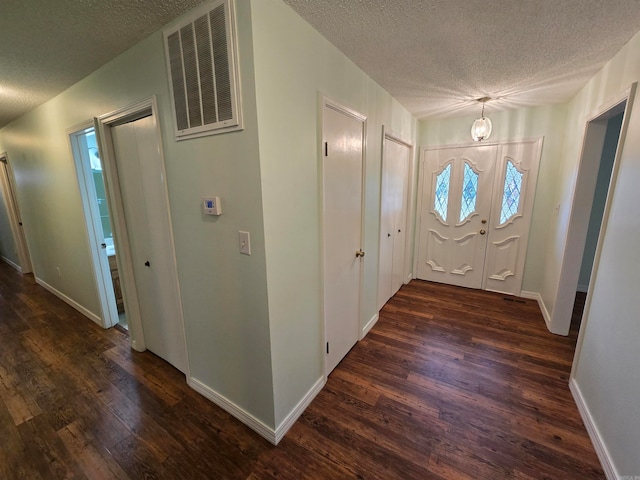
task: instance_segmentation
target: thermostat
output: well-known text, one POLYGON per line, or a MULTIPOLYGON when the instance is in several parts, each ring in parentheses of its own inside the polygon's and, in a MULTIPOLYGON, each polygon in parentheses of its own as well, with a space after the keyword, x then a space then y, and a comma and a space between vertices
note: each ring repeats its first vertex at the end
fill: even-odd
POLYGON ((203 210, 204 214, 211 215, 221 215, 222 213, 220 197, 209 197, 203 198, 203 210))

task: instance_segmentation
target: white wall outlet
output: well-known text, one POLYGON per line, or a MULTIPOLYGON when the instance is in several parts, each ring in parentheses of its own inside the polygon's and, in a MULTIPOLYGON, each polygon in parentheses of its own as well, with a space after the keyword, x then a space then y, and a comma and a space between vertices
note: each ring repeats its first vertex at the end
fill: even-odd
POLYGON ((208 215, 221 215, 222 213, 220 198, 216 196, 214 197, 206 197, 202 199, 203 212, 208 215))
POLYGON ((251 255, 250 237, 250 233, 245 231, 239 231, 239 245, 240 253, 242 254, 251 255))

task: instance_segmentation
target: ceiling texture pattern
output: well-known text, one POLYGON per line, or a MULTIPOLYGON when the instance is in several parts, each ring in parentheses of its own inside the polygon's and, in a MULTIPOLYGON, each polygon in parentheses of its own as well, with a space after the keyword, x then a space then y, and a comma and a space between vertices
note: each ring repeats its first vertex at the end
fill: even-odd
MULTIPOLYGON (((477 97, 489 96, 493 98, 488 108, 510 108, 562 102, 571 98, 640 28, 640 0, 419 0, 284 0, 301 16, 420 119, 478 113, 477 97)), ((16 1, 0 0, 0 127, 61 92, 167 23, 203 1, 199 0, 28 0, 16 1)))
POLYGON ((418 118, 452 116, 480 112, 476 99, 487 96, 494 99, 486 108, 511 108, 564 102, 570 99, 640 29, 640 0, 289 0, 283 0, 406 107, 418 118))
POLYGON ((0 127, 60 93, 163 26, 203 1, 200 0, 0 0, 0 127))

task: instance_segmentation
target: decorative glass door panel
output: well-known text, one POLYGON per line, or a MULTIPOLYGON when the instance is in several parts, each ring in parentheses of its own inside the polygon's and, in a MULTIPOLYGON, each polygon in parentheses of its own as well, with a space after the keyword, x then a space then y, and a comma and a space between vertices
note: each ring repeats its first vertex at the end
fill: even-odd
POLYGON ((418 233, 418 254, 416 274, 417 278, 473 288, 480 288, 516 295, 520 294, 542 139, 504 144, 424 150, 421 169, 420 227, 418 233))
POLYGON ((484 146, 471 149, 466 148, 448 149, 428 151, 423 163, 423 184, 421 226, 419 243, 418 278, 474 288, 481 288, 484 258, 487 240, 486 231, 491 208, 494 163, 496 155, 496 146, 484 146))

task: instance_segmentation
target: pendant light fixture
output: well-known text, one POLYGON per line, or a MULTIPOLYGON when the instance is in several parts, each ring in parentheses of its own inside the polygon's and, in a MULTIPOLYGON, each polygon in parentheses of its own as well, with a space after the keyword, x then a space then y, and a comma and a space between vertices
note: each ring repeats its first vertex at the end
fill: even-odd
POLYGON ((492 124, 490 119, 484 116, 484 111, 485 103, 492 99, 489 97, 484 97, 477 99, 478 102, 482 102, 482 112, 481 117, 475 120, 472 125, 471 130, 471 134, 473 141, 480 141, 488 139, 492 131, 492 124))

